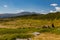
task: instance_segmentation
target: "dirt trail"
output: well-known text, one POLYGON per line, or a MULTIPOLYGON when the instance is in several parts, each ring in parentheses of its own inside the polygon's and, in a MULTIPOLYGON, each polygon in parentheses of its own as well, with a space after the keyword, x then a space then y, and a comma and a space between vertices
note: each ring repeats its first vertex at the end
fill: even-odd
POLYGON ((15 29, 17 27, 12 27, 8 26, 10 27, 4 25, 0 25, 0 28, 8 28, 15 29))
POLYGON ((49 33, 44 33, 40 34, 40 35, 33 38, 33 40, 60 40, 60 35, 53 34, 49 33))
POLYGON ((7 28, 7 26, 0 25, 0 28, 7 28))

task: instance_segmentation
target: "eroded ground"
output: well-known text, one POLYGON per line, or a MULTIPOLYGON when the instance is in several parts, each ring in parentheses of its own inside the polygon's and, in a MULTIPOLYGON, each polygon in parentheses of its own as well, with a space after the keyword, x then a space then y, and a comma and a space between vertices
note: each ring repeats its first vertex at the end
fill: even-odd
POLYGON ((40 35, 33 38, 33 40, 60 40, 60 35, 48 33, 41 33, 40 35))

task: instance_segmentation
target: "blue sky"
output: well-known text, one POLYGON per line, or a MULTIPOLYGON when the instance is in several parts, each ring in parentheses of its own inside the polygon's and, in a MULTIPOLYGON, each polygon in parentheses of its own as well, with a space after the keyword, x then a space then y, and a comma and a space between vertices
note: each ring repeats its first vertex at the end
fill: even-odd
POLYGON ((16 13, 26 11, 33 12, 44 13, 53 12, 60 11, 60 0, 0 0, 0 13, 16 13))

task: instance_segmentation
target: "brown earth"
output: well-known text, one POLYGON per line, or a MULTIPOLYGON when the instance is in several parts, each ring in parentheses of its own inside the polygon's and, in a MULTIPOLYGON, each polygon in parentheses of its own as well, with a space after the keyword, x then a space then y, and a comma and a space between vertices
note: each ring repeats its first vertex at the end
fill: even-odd
POLYGON ((40 35, 33 38, 33 40, 60 40, 60 35, 48 33, 41 33, 40 35))

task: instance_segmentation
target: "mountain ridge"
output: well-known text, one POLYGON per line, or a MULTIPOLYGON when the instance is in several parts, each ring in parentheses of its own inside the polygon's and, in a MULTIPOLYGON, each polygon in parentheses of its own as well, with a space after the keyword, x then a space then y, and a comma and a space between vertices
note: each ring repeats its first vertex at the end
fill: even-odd
POLYGON ((50 20, 50 19, 54 20, 52 19, 60 19, 60 12, 53 13, 43 14, 32 12, 20 12, 22 13, 12 14, 0 14, 0 18, 10 18, 14 17, 12 18, 16 17, 20 17, 21 19, 21 17, 26 18, 39 19, 44 19, 42 20, 46 19, 50 20))
POLYGON ((34 12, 22 12, 20 13, 14 13, 16 14, 10 13, 0 14, 0 18, 5 18, 17 16, 22 16, 27 15, 38 14, 34 12))

